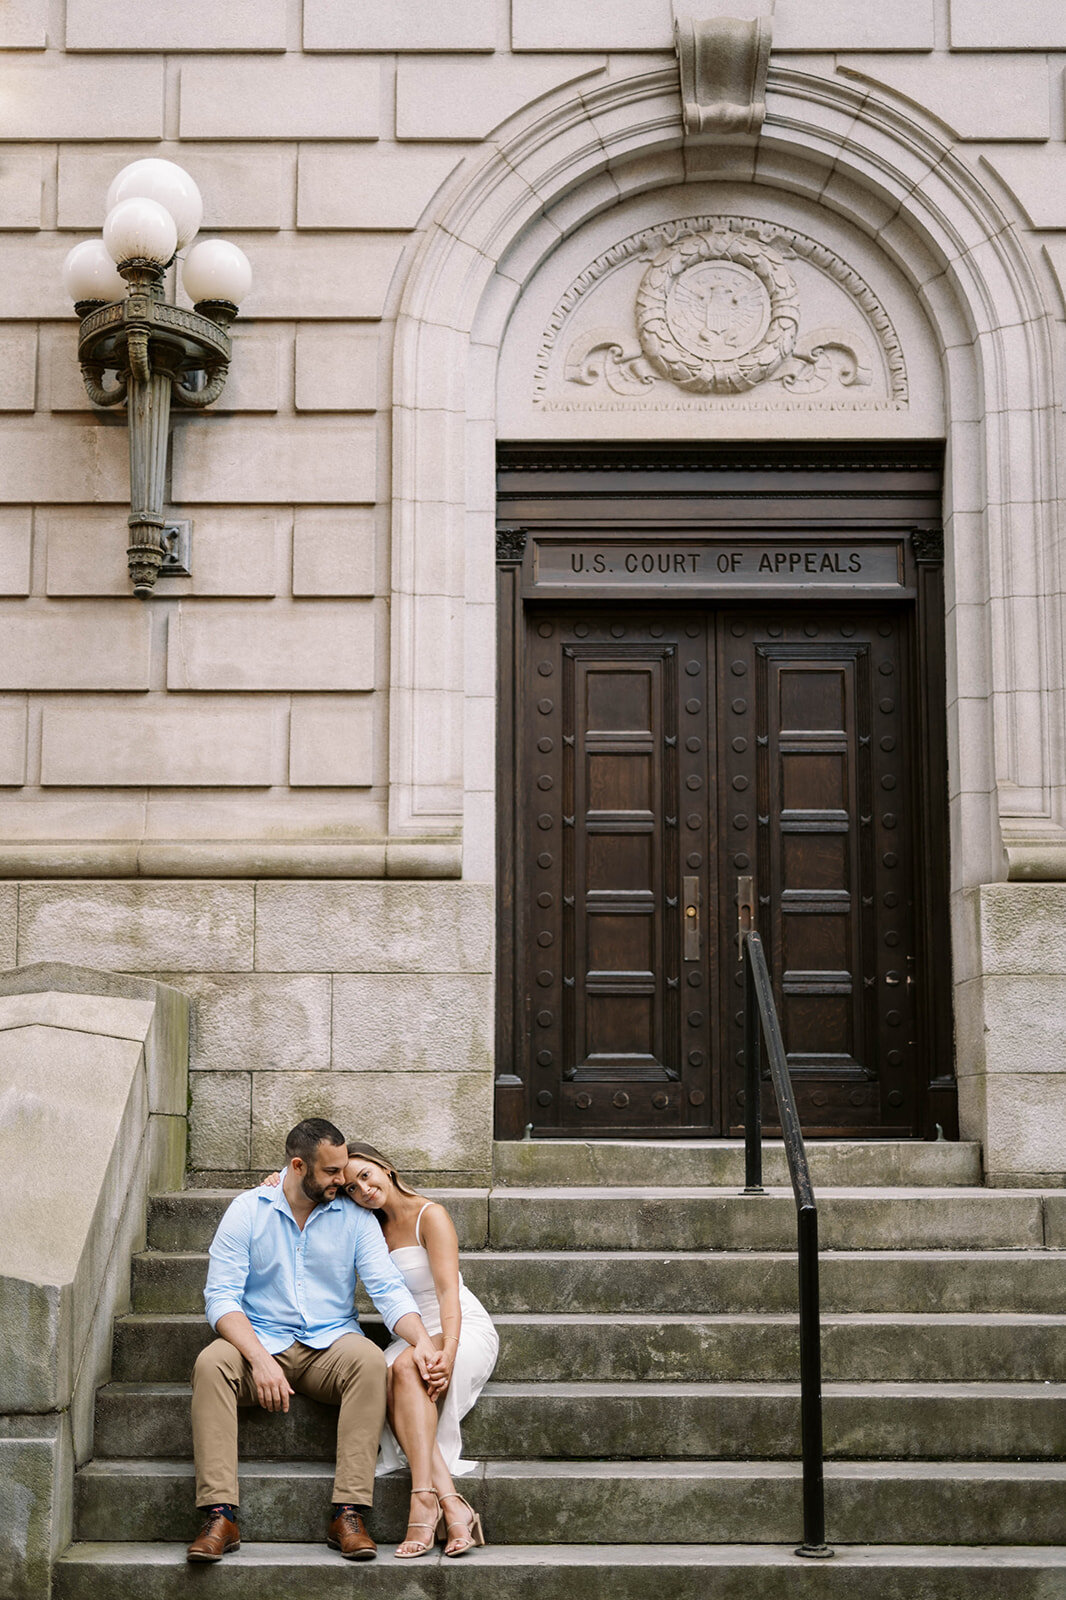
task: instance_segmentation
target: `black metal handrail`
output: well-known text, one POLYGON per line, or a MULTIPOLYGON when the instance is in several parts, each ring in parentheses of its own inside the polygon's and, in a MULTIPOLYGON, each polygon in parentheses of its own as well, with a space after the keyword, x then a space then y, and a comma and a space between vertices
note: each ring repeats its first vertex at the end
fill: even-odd
POLYGON ((826 1558, 835 1553, 825 1542, 824 1488, 817 1207, 762 940, 754 928, 754 901, 751 877, 738 881, 739 941, 744 977, 745 1147, 745 1194, 764 1194, 762 1178, 761 1057, 764 1038, 797 1212, 803 1497, 803 1540, 794 1553, 803 1557, 826 1558))

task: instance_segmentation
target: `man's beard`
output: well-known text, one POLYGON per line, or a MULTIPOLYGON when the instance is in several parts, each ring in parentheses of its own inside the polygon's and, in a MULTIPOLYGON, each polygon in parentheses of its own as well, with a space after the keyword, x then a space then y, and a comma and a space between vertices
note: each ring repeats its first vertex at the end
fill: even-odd
POLYGON ((327 1189, 333 1188, 335 1197, 337 1185, 331 1184, 322 1185, 316 1182, 309 1172, 302 1178, 302 1188, 305 1195, 314 1204, 324 1203, 327 1189))

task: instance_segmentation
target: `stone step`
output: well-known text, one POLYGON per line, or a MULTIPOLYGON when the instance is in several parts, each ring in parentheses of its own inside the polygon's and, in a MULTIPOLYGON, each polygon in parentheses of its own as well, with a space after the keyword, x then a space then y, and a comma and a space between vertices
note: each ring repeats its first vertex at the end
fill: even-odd
MULTIPOLYGON (((485 1251, 462 1254, 461 1267, 468 1286, 496 1313, 564 1311, 575 1312, 752 1313, 794 1310, 798 1299, 795 1252, 631 1252, 485 1251)), ((1056 1313, 1066 1304, 1066 1251, 1007 1250, 823 1252, 820 1263, 821 1300, 825 1312, 890 1312, 896 1310, 978 1313, 1009 1310, 1056 1313)), ((132 1259, 132 1305, 137 1312, 202 1312, 207 1254, 146 1252, 132 1259)))
MULTIPOLYGON (((790 1460, 799 1454, 799 1395, 796 1383, 504 1383, 490 1382, 462 1427, 470 1458, 544 1460, 685 1458, 790 1460)), ((824 1390, 825 1453, 840 1460, 1053 1460, 1066 1456, 1066 1385, 1054 1383, 826 1383, 824 1390)), ((96 1457, 173 1459, 192 1455, 187 1385, 110 1383, 97 1391, 95 1451, 96 1457)), ((242 1460, 331 1460, 335 1445, 335 1411, 296 1395, 287 1414, 272 1415, 252 1407, 240 1414, 242 1460)))
MULTIPOLYGON (((575 1187, 550 1189, 516 1188, 493 1190, 489 1205, 489 1237, 493 1248, 530 1250, 617 1249, 708 1250, 782 1250, 794 1248, 797 1234, 793 1192, 774 1189, 761 1196, 744 1196, 725 1190, 575 1187)), ((823 1249, 1009 1249, 1044 1246, 1059 1242, 1045 1236, 1044 1196, 1038 1191, 947 1189, 830 1190, 818 1197, 819 1239, 823 1249)))
MULTIPOLYGON (((795 1315, 600 1315, 554 1313, 497 1315, 501 1346, 495 1377, 501 1381, 551 1381, 578 1371, 587 1381, 799 1381, 798 1325, 795 1315)), ((1066 1315, 896 1313, 822 1317, 822 1371, 826 1381, 1066 1381, 1066 1315)), ((202 1316, 130 1316, 116 1320, 112 1375, 118 1382, 186 1381, 198 1351, 213 1337, 202 1316)), ((366 1333, 382 1345, 389 1337, 379 1317, 365 1317, 366 1333)))
MULTIPOLYGON (((462 1490, 481 1513, 489 1536, 505 1543, 640 1543, 653 1528, 662 1543, 774 1543, 802 1537, 801 1469, 796 1462, 487 1462, 462 1482, 462 1490)), ((893 1540, 904 1527, 917 1543, 1010 1544, 1066 1544, 1066 1463, 857 1462, 828 1464, 825 1491, 828 1536, 834 1541, 874 1544, 893 1540)), ((84 1540, 190 1540, 198 1528, 191 1462, 96 1461, 79 1471, 75 1482, 77 1538, 84 1540)), ((247 1466, 241 1473, 242 1527, 258 1541, 313 1542, 322 1536, 332 1488, 331 1464, 268 1462, 247 1466)), ((409 1476, 397 1473, 378 1480, 370 1530, 376 1539, 394 1543, 403 1537, 408 1512, 409 1476)))
MULTIPOLYGON (((191 1190, 150 1196, 148 1212, 148 1246, 154 1250, 176 1252, 206 1250, 222 1215, 239 1190, 191 1190)), ((446 1206, 456 1227, 461 1247, 468 1249, 483 1248, 488 1241, 488 1189, 426 1189, 426 1194, 438 1199, 446 1206)))
MULTIPOLYGON (((534 1187, 476 1191, 437 1191, 454 1216, 462 1247, 507 1250, 790 1250, 796 1245, 795 1207, 791 1190, 779 1189, 748 1197, 729 1189, 683 1188, 613 1188, 585 1186, 549 1189, 534 1187)), ((820 1243, 824 1249, 1016 1249, 1066 1245, 1066 1230, 1054 1196, 1035 1191, 944 1188, 831 1189, 819 1198, 820 1243)), ((219 1191, 190 1191, 153 1198, 150 1205, 148 1244, 157 1251, 206 1251, 218 1220, 233 1195, 219 1191)))
MULTIPOLYGON (((493 1172, 495 1186, 637 1186, 653 1171, 658 1186, 743 1187, 745 1179, 744 1145, 742 1140, 668 1141, 622 1141, 532 1140, 494 1143, 493 1172)), ((978 1185, 982 1182, 981 1146, 976 1142, 862 1141, 808 1141, 806 1148, 813 1183, 817 1192, 832 1186, 861 1187, 978 1185)), ((790 1181, 784 1147, 780 1140, 766 1140, 763 1146, 763 1183, 770 1186, 788 1186, 790 1181)))
MULTIPOLYGON (((766 1545, 492 1546, 451 1562, 434 1553, 414 1562, 396 1562, 386 1546, 377 1561, 353 1567, 319 1541, 312 1544, 248 1544, 210 1570, 209 1588, 216 1600, 262 1600, 296 1592, 314 1594, 316 1600, 494 1600, 630 1600, 890 1600, 972 1600, 983 1593, 991 1600, 1052 1600, 1066 1592, 1066 1547, 866 1546, 841 1547, 830 1562, 797 1560, 791 1543, 766 1545)), ((195 1579, 185 1559, 184 1543, 77 1543, 56 1565, 53 1600, 185 1600, 195 1579)))

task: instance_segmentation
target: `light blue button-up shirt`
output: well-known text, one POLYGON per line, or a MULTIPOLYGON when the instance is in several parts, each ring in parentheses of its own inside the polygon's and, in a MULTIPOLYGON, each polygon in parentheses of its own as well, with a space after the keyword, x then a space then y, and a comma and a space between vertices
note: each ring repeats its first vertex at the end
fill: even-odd
POLYGON ((315 1349, 325 1349, 347 1332, 361 1332, 354 1306, 355 1283, 360 1279, 391 1332, 400 1317, 418 1308, 391 1258, 375 1216, 344 1197, 314 1207, 301 1232, 280 1184, 275 1188, 262 1187, 242 1193, 228 1208, 213 1238, 205 1294, 206 1319, 214 1327, 226 1312, 243 1311, 268 1353, 278 1354, 297 1340, 315 1349))

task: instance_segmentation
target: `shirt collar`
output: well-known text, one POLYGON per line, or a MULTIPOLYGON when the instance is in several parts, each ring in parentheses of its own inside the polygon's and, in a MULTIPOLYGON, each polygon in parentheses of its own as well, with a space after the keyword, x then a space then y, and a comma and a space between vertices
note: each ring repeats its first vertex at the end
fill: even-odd
MULTIPOLYGON (((287 1166, 281 1170, 278 1186, 269 1189, 261 1186, 258 1192, 259 1198, 266 1201, 296 1223, 284 1190, 284 1181, 288 1170, 287 1166)), ((310 1214, 305 1225, 305 1229, 317 1213, 338 1210, 342 1203, 339 1194, 330 1202, 316 1206, 310 1214)))

